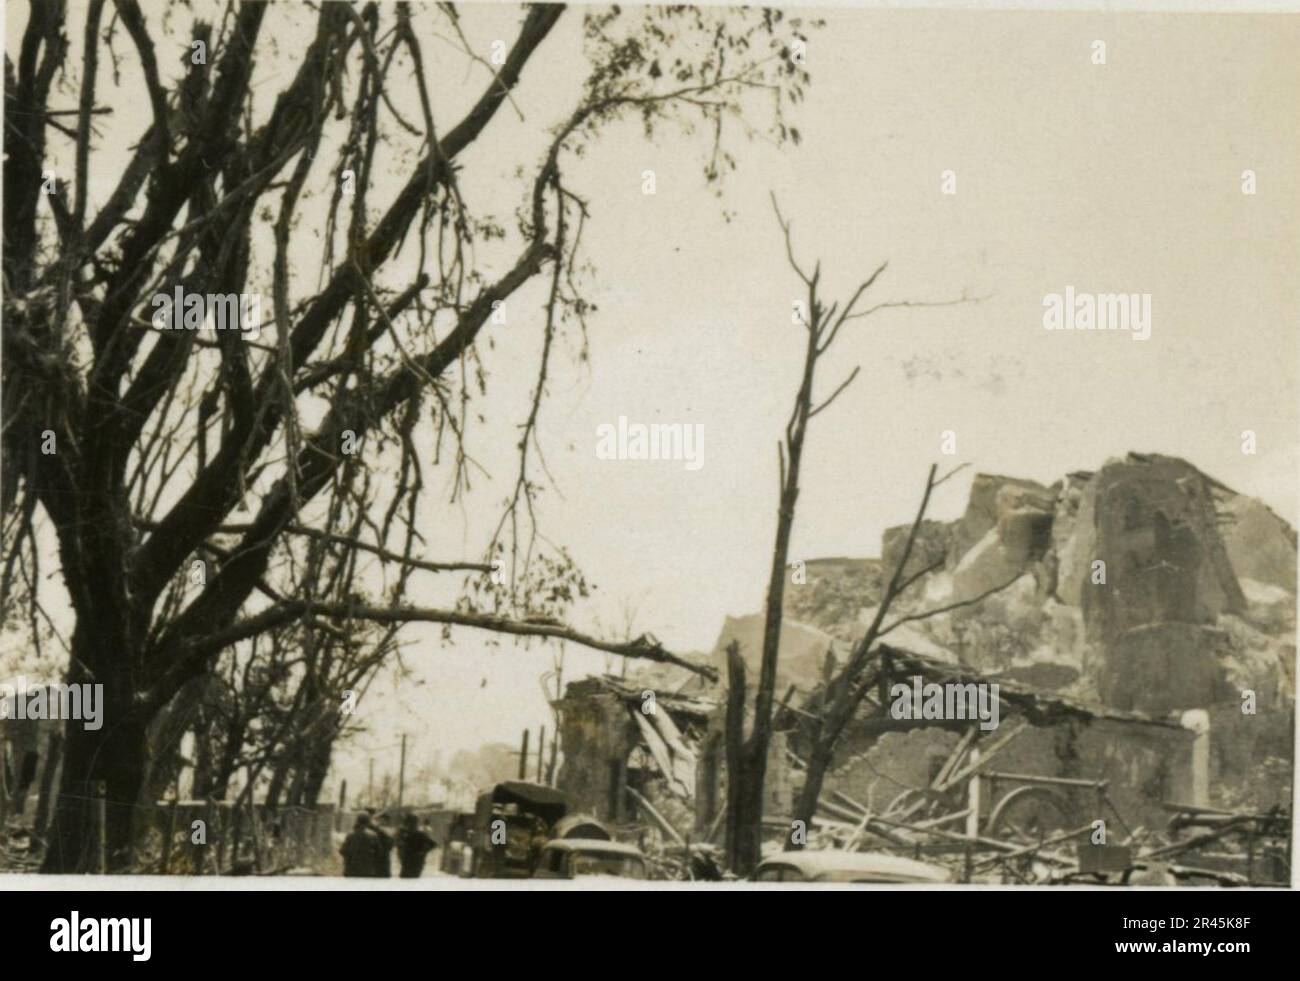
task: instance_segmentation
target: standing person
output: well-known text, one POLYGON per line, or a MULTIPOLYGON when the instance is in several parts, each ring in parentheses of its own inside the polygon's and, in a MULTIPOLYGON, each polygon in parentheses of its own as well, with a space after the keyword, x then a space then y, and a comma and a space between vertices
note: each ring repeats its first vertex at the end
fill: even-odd
POLYGON ((419 828, 416 815, 408 813, 403 820, 403 825, 397 836, 397 847, 400 869, 400 878, 419 878, 422 874, 428 853, 437 847, 437 842, 423 830, 419 828))
POLYGON ((346 837, 340 850, 344 863, 344 877, 374 877, 383 875, 382 867, 387 865, 387 851, 377 831, 372 824, 370 814, 363 812, 357 816, 353 831, 346 837))
POLYGON ((382 825, 382 819, 374 824, 374 830, 380 841, 382 848, 378 862, 378 867, 375 874, 380 877, 391 877, 391 853, 394 847, 394 839, 382 825))

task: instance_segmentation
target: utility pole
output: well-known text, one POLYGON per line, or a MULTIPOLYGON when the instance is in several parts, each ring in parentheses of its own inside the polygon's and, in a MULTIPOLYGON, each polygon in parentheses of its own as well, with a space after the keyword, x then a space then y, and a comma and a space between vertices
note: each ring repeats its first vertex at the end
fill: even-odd
POLYGON ((397 794, 397 805, 399 809, 402 807, 404 790, 404 773, 405 769, 407 737, 405 733, 402 733, 401 742, 398 789, 397 794))
POLYGON ((529 731, 525 728, 522 735, 522 741, 518 771, 518 780, 524 780, 527 778, 527 767, 529 747, 529 731))
MULTIPOLYGON (((970 838, 978 837, 980 814, 982 781, 978 773, 968 780, 967 790, 969 813, 966 820, 966 835, 970 838)), ((976 766, 980 760, 980 751, 978 746, 972 746, 969 752, 969 762, 972 767, 976 766)))
POLYGON ((367 790, 367 806, 373 807, 374 803, 373 781, 374 773, 374 760, 370 757, 369 764, 369 770, 367 790))
POLYGON ((537 775, 536 780, 539 784, 544 782, 543 767, 543 760, 544 754, 546 729, 544 725, 539 728, 538 746, 537 751, 537 775))
MULTIPOLYGON (((547 770, 547 783, 555 787, 560 721, 560 708, 553 706, 556 724, 556 729, 552 739, 550 758, 547 770)), ((564 697, 563 676, 566 644, 561 640, 556 672, 556 703, 564 697)))
POLYGON ((563 676, 565 653, 565 643, 561 640, 560 647, 560 651, 556 671, 556 700, 564 698, 563 676))

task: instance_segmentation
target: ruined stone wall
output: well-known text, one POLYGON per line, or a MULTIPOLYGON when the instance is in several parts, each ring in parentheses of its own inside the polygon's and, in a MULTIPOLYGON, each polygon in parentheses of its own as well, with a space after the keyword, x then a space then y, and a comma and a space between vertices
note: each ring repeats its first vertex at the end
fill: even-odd
MULTIPOLYGON (((901 597, 893 614, 919 613, 999 589, 976 605, 905 625, 890 638, 900 647, 962 665, 989 676, 1156 719, 1177 720, 1186 710, 1204 710, 1209 716, 1209 804, 1266 807, 1285 798, 1291 783, 1294 739, 1296 531, 1265 506, 1220 484, 1183 459, 1131 452, 1090 471, 1073 472, 1052 484, 984 474, 974 477, 965 513, 955 522, 924 522, 913 565, 943 557, 944 565, 901 597)), ((1131 824, 1164 826, 1163 801, 1191 802, 1191 734, 1177 728, 1094 721, 1027 731, 999 755, 996 770, 1110 780, 1110 793, 1131 824)), ((905 540, 908 525, 886 529, 880 560, 815 559, 806 563, 806 583, 787 588, 787 611, 819 631, 786 621, 778 672, 807 696, 820 686, 828 636, 840 658, 861 633, 905 540)), ((865 727, 849 727, 838 748, 839 765, 827 785, 880 808, 905 788, 928 785, 930 768, 952 748, 958 736, 941 728, 879 736, 865 727)), ((717 665, 726 641, 737 638, 748 660, 760 650, 762 617, 729 618, 713 654, 717 665)), ((808 751, 795 735, 795 753, 808 751)))
POLYGON ((1129 827, 1162 828, 1170 815, 1159 806, 1162 801, 1192 802, 1192 749, 1194 736, 1186 730, 1132 725, 1108 720, 1100 720, 1079 728, 1077 737, 1078 777, 1099 777, 1110 781, 1108 793, 1129 827))
POLYGON ((839 764, 827 776, 824 782, 824 794, 839 791, 876 812, 883 812, 894 799, 909 789, 927 786, 936 767, 949 755, 959 740, 958 733, 932 727, 882 734, 871 748, 839 754, 839 764))
POLYGON ((564 759, 557 775, 557 787, 568 796, 574 809, 612 823, 620 822, 627 811, 626 793, 622 789, 626 782, 626 764, 633 746, 632 724, 621 700, 612 693, 604 692, 577 695, 572 689, 562 705, 560 736, 564 759))
POLYGON ((1265 810, 1276 805, 1291 806, 1293 772, 1291 768, 1295 722, 1294 710, 1243 715, 1235 702, 1213 707, 1209 711, 1211 731, 1210 750, 1211 803, 1228 808, 1241 807, 1265 810))
MULTIPOLYGON (((1184 730, 1099 720, 1089 723, 1069 722, 1047 727, 1028 727, 998 753, 988 769, 992 772, 1109 781, 1108 793, 1129 827, 1162 827, 1170 815, 1160 807, 1162 801, 1190 801, 1192 735, 1184 730)), ((958 744, 957 732, 931 727, 882 734, 870 750, 845 756, 825 780, 826 791, 839 791, 878 812, 907 789, 928 786, 933 774, 958 744)), ((1071 801, 1083 821, 1092 820, 1097 807, 1091 791, 1056 788, 1071 801)), ((992 786, 985 780, 980 813, 986 819, 998 800, 1020 783, 1000 782, 992 786)), ((953 811, 965 807, 965 789, 954 793, 950 802, 953 811)), ((1110 823, 1113 815, 1096 813, 1110 823)))

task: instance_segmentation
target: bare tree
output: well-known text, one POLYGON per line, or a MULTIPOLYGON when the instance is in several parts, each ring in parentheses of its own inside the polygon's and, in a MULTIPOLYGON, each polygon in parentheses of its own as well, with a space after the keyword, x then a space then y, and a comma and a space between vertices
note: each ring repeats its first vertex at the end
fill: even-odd
POLYGON ((63 872, 95 868, 94 798, 106 793, 111 868, 129 867, 133 810, 143 786, 149 731, 161 711, 235 643, 298 621, 337 631, 358 618, 392 626, 416 620, 522 636, 562 638, 622 655, 682 663, 650 638, 614 643, 590 636, 531 606, 538 580, 572 582, 574 571, 560 550, 536 571, 534 512, 536 425, 558 332, 586 329, 579 248, 590 205, 566 179, 566 162, 618 123, 701 125, 712 138, 704 178, 715 183, 733 163, 725 138, 761 111, 773 139, 791 137, 781 112, 808 81, 790 48, 799 26, 768 10, 530 6, 498 65, 475 51, 454 5, 227 3, 177 34, 190 3, 146 15, 136 0, 85 0, 72 48, 66 0, 32 2, 16 61, 5 60, 3 475, 5 613, 25 605, 30 623, 48 618, 38 555, 48 538, 57 540, 59 578, 74 616, 67 682, 103 684, 108 722, 98 732, 71 725, 45 870, 63 872), (450 467, 453 501, 468 491, 476 465, 466 440, 488 382, 477 344, 494 311, 534 280, 543 296, 534 321, 543 341, 530 414, 521 427, 519 480, 480 566, 509 560, 510 579, 487 596, 473 589, 451 610, 407 603, 408 574, 465 571, 473 565, 424 556, 416 509, 430 466, 450 467), (460 180, 469 148, 503 116, 520 116, 513 95, 559 21, 578 17, 586 77, 576 104, 545 136, 541 160, 518 159, 520 205, 512 228, 473 210, 460 180), (261 340, 237 332, 151 329, 150 304, 180 289, 195 296, 268 293, 272 317, 261 340), (307 540, 326 540, 401 571, 379 597, 324 591, 307 540), (429 82, 427 46, 438 41, 488 73, 481 95, 453 122, 429 82), (131 99, 150 108, 144 133, 99 125, 131 99), (126 155, 110 193, 92 201, 107 142, 126 155), (275 37, 280 29, 307 42, 294 49, 275 37))
MULTIPOLYGON (((194 797, 225 799, 235 775, 249 767, 268 775, 266 803, 313 807, 318 802, 336 742, 361 729, 364 715, 347 710, 356 703, 393 652, 397 628, 362 624, 362 629, 333 634, 299 623, 258 635, 225 652, 218 667, 193 699, 177 698, 163 715, 184 709, 188 714, 178 731, 194 733, 194 797)), ((157 791, 181 765, 177 743, 151 737, 152 758, 151 777, 157 791)))
MULTIPOLYGON (((755 692, 752 729, 747 739, 741 731, 747 704, 745 669, 737 644, 728 649, 727 753, 728 757, 728 860, 734 870, 747 873, 759 859, 762 839, 762 806, 768 752, 772 733, 790 540, 794 525, 805 439, 811 420, 830 406, 858 377, 860 366, 852 370, 824 399, 813 396, 819 361, 831 348, 845 324, 891 308, 944 306, 968 301, 966 296, 950 301, 888 301, 867 305, 863 301, 889 265, 883 261, 845 300, 826 303, 821 291, 821 264, 819 260, 809 274, 796 258, 789 221, 783 217, 773 195, 773 206, 784 237, 787 260, 805 289, 805 298, 798 314, 807 336, 800 384, 778 453, 780 490, 775 541, 769 575, 759 676, 755 692)), ((831 686, 840 696, 831 702, 827 718, 816 725, 816 742, 795 816, 806 829, 816 808, 822 780, 844 725, 867 690, 857 684, 876 639, 912 617, 903 617, 881 630, 881 621, 899 595, 937 565, 902 579, 935 481, 932 473, 920 511, 869 632, 831 686)))
POLYGON ((883 265, 861 285, 841 311, 837 302, 825 307, 820 291, 820 262, 809 276, 795 262, 788 223, 784 220, 773 196, 773 206, 785 237, 789 261, 806 288, 806 302, 798 314, 807 336, 800 384, 782 441, 778 443, 779 495, 776 532, 767 590, 759 676, 754 698, 753 723, 748 738, 741 731, 747 703, 744 662, 735 643, 728 651, 728 803, 727 820, 728 862, 734 870, 746 874, 758 861, 761 853, 763 793, 772 728, 790 540, 794 525, 805 439, 810 421, 829 406, 850 385, 860 370, 856 368, 823 400, 815 400, 814 391, 818 361, 831 347, 842 325, 852 316, 861 297, 883 271, 883 265))

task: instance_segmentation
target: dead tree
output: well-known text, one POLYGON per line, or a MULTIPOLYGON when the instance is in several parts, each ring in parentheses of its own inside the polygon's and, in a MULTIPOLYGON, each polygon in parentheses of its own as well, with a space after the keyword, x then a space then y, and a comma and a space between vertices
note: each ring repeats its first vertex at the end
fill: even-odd
MULTIPOLYGON (((856 366, 824 399, 816 399, 814 390, 819 359, 829 351, 845 324, 891 308, 944 306, 968 301, 966 296, 949 301, 886 301, 870 305, 862 302, 889 265, 883 262, 843 301, 825 302, 821 292, 821 262, 817 262, 809 274, 796 259, 790 224, 782 215, 773 196, 773 206, 784 237, 787 260, 805 289, 805 298, 796 316, 807 333, 800 384, 778 453, 780 489, 776 533, 769 576, 759 676, 754 701, 752 730, 744 739, 740 727, 746 704, 744 663, 736 649, 728 652, 729 697, 728 702, 728 801, 729 856, 733 869, 745 873, 759 860, 762 837, 762 806, 768 748, 771 742, 789 549, 799 493, 799 480, 805 440, 811 420, 826 409, 854 382, 861 368, 856 366)), ((933 471, 921 509, 893 578, 860 655, 856 652, 832 683, 847 692, 845 699, 833 701, 827 727, 817 729, 819 739, 795 816, 804 830, 809 826, 826 768, 843 727, 839 713, 851 713, 864 694, 855 687, 872 644, 881 633, 879 622, 895 599, 920 576, 902 580, 902 573, 912 549, 933 485, 933 471), (811 794, 813 810, 806 810, 806 798, 811 794)))
POLYGON ((519 636, 563 638, 625 656, 679 662, 653 640, 607 643, 529 607, 539 581, 576 578, 561 551, 550 566, 531 573, 536 425, 557 333, 586 328, 579 246, 590 206, 566 178, 572 156, 623 121, 648 131, 666 121, 699 122, 714 139, 704 177, 715 182, 733 163, 726 146, 736 126, 787 137, 782 111, 809 78, 790 50, 798 31, 774 12, 748 9, 527 7, 498 65, 472 48, 453 4, 229 3, 178 35, 193 5, 175 2, 163 17, 133 0, 83 0, 70 26, 67 0, 32 2, 15 63, 6 57, 3 249, 3 531, 0 598, 35 624, 47 618, 45 589, 61 588, 74 617, 66 681, 103 684, 106 724, 97 732, 69 726, 45 869, 58 873, 97 869, 96 785, 105 782, 110 867, 127 869, 152 722, 189 682, 210 672, 224 650, 269 629, 307 620, 334 631, 359 618, 393 626, 416 620, 519 636), (423 554, 415 507, 431 466, 448 466, 453 500, 466 493, 475 464, 465 439, 488 381, 477 347, 492 314, 514 297, 514 323, 533 324, 545 340, 520 441, 520 474, 500 532, 477 563, 435 561, 423 554), (560 120, 525 120, 546 142, 540 159, 517 160, 516 221, 475 213, 460 186, 468 149, 503 116, 519 115, 514 96, 558 21, 576 18, 584 52, 579 96, 560 120), (300 542, 326 539, 408 573, 463 572, 508 557, 510 580, 447 609, 411 606, 401 589, 377 597, 321 595, 300 542), (158 296, 269 296, 270 321, 257 339, 236 330, 161 329, 152 321, 158 296), (430 38, 484 71, 481 95, 455 120, 439 99, 461 93, 430 83, 430 38), (149 108, 144 132, 102 121, 131 101, 149 108), (46 585, 38 557, 53 545, 61 559, 57 585, 46 585), (536 281, 546 297, 538 311, 524 311, 518 291, 536 281), (105 145, 114 143, 125 164, 106 163, 105 145), (115 175, 107 192, 91 173, 115 175))
POLYGON ((857 367, 823 400, 814 399, 817 363, 832 345, 842 325, 853 315, 857 303, 884 269, 883 265, 864 282, 841 311, 837 302, 825 307, 819 291, 820 262, 808 276, 794 259, 789 225, 782 217, 773 196, 773 203, 786 243, 790 263, 808 291, 805 307, 796 313, 806 334, 801 380, 782 441, 778 443, 779 494, 776 531, 767 590, 759 676, 755 690, 752 728, 747 738, 741 734, 742 719, 747 709, 745 667, 737 648, 728 651, 728 860, 733 870, 745 874, 759 861, 761 851, 763 794, 771 735, 790 540, 794 525, 805 439, 810 420, 830 406, 858 375, 857 367))

